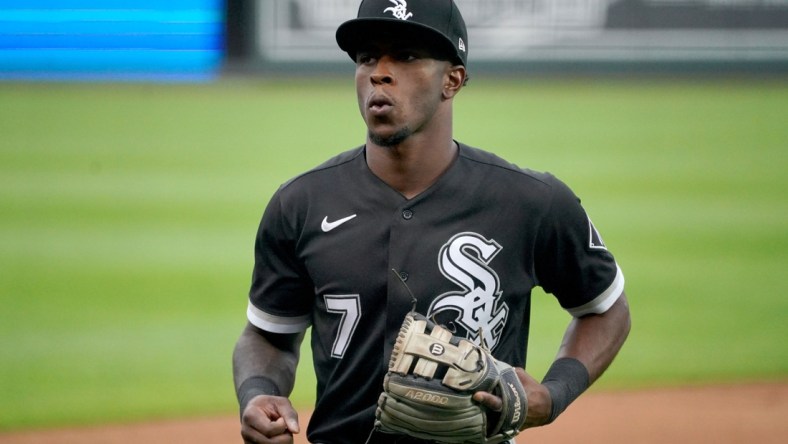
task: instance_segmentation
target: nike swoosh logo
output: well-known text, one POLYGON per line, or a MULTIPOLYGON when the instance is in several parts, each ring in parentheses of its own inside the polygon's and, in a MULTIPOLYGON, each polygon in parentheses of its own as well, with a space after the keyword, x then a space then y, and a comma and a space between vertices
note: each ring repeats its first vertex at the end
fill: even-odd
POLYGON ((328 222, 327 216, 324 218, 321 224, 321 228, 323 232, 329 232, 352 219, 358 215, 354 214, 332 222, 328 222))

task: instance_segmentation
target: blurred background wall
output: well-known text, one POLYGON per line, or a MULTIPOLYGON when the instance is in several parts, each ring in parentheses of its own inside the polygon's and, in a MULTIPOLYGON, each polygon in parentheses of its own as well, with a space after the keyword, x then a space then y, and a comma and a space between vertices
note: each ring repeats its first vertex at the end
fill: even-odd
MULTIPOLYGON (((0 0, 0 79, 105 79, 210 80, 223 73, 324 73, 350 69, 345 55, 336 47, 333 35, 338 24, 355 15, 359 0, 83 0, 0 0)), ((788 0, 457 0, 469 27, 471 68, 475 72, 538 73, 744 72, 765 74, 788 71, 788 0)))
MULTIPOLYGON (((456 0, 469 28, 470 70, 523 73, 558 72, 729 71, 766 72, 785 71, 788 66, 788 0, 456 0)), ((345 56, 336 48, 333 32, 342 21, 355 16, 359 0, 255 0, 246 2, 228 2, 230 21, 238 21, 229 28, 248 31, 230 39, 233 59, 245 67, 273 71, 304 69, 322 71, 347 65, 345 56)))

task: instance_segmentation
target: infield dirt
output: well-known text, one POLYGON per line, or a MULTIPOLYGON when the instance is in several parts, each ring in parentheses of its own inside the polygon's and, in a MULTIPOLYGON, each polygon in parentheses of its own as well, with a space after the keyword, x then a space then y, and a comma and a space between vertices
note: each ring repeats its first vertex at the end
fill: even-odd
MULTIPOLYGON (((578 442, 611 444, 732 443, 782 444, 788 442, 788 381, 781 383, 765 383, 745 385, 610 392, 592 392, 583 396, 553 424, 547 427, 530 429, 518 436, 517 444, 545 444, 578 442)), ((201 444, 222 444, 241 443, 237 417, 229 415, 223 417, 98 427, 0 433, 0 444, 38 444, 45 442, 64 444, 169 444, 178 443, 201 444)), ((295 444, 307 444, 303 434, 296 437, 295 444)), ((309 418, 308 413, 301 413, 301 421, 304 426, 309 418)))

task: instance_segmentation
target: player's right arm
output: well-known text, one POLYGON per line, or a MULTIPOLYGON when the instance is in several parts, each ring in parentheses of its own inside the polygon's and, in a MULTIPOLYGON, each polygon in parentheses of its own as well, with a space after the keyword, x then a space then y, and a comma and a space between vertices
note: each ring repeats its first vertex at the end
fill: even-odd
POLYGON ((305 333, 285 334, 277 334, 264 331, 248 323, 236 344, 233 355, 233 372, 236 390, 241 410, 241 434, 246 444, 284 444, 293 442, 292 435, 300 432, 297 415, 287 396, 291 393, 295 382, 295 372, 299 357, 300 346, 305 333))

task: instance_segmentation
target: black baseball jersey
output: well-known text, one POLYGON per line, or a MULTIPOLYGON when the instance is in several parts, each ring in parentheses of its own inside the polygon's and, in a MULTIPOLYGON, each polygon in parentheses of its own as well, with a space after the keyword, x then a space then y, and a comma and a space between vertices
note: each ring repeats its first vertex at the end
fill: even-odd
POLYGON ((280 333, 301 332, 312 326, 311 344, 317 381, 317 401, 308 431, 309 441, 332 444, 364 442, 373 426, 374 412, 394 340, 405 314, 414 307, 421 313, 431 316, 457 333, 488 347, 498 359, 524 368, 529 328, 531 288, 541 286, 574 316, 606 311, 623 292, 623 275, 573 192, 552 175, 521 169, 488 152, 461 144, 456 161, 428 190, 409 200, 379 179, 367 166, 364 146, 338 155, 320 166, 282 185, 268 204, 257 235, 248 317, 251 323, 264 330, 280 333))

